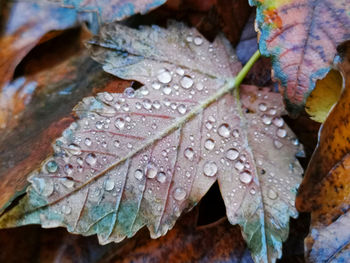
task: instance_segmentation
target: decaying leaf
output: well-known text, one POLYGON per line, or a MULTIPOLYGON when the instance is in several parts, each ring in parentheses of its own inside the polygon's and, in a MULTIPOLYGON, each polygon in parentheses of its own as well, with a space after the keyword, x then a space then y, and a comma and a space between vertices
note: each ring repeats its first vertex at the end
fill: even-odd
POLYGON ((239 96, 233 78, 240 69, 232 49, 224 37, 220 36, 211 44, 194 29, 190 29, 181 24, 171 22, 167 29, 145 27, 137 30, 114 24, 106 26, 99 36, 88 42, 94 58, 103 63, 105 70, 119 77, 138 81, 144 85, 139 90, 126 89, 124 94, 101 93, 96 97, 87 97, 75 107, 75 112, 81 118, 67 129, 54 145, 55 154, 44 162, 41 168, 31 174, 29 180, 32 184, 27 194, 18 205, 3 215, 0 223, 2 227, 39 223, 44 227, 66 226, 69 232, 87 235, 97 234, 102 244, 133 236, 142 226, 147 226, 152 237, 159 237, 172 228, 182 211, 190 209, 197 204, 213 183, 218 180, 230 222, 241 226, 243 235, 256 262, 274 262, 281 254, 282 241, 287 238, 289 217, 298 215, 294 207, 296 189, 300 183, 302 170, 294 155, 302 150, 294 135, 280 116, 284 113, 281 95, 253 86, 242 86, 239 96))
POLYGON ((347 0, 339 0, 335 1, 323 0, 250 0, 250 3, 257 6, 257 21, 259 29, 261 33, 259 44, 261 53, 267 56, 272 56, 273 62, 274 76, 280 83, 286 101, 287 109, 292 113, 297 113, 301 111, 309 94, 314 88, 316 79, 323 79, 329 70, 335 56, 337 46, 343 42, 350 38, 350 6, 347 0))
POLYGON ((324 79, 317 81, 315 89, 311 92, 306 102, 305 109, 308 114, 309 114, 311 119, 316 121, 322 123, 327 119, 328 114, 332 107, 338 100, 342 91, 343 81, 341 74, 335 70, 331 70, 324 79))
POLYGON ((103 23, 108 23, 116 21, 120 21, 128 17, 138 13, 144 14, 153 9, 165 3, 167 0, 140 0, 136 1, 116 0, 101 0, 97 1, 89 0, 61 0, 62 4, 67 7, 71 7, 75 8, 79 12, 90 12, 96 13, 99 19, 103 23))

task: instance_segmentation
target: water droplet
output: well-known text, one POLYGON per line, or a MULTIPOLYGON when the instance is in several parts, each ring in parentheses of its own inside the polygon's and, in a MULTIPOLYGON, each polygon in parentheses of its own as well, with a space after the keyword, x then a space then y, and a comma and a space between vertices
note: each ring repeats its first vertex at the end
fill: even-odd
POLYGON ((113 143, 113 144, 117 149, 120 145, 120 141, 119 140, 115 140, 113 143))
POLYGON ((187 108, 184 104, 180 104, 177 109, 180 114, 185 114, 187 110, 187 108))
POLYGON ((254 195, 256 194, 256 190, 253 188, 251 188, 250 191, 251 194, 254 195))
POLYGON ((205 125, 208 130, 211 130, 213 126, 211 122, 208 121, 208 123, 207 121, 205 125))
POLYGON ((72 209, 70 206, 63 205, 62 208, 62 213, 66 214, 67 215, 71 213, 72 209))
POLYGON ((278 140, 274 140, 274 146, 278 149, 282 148, 283 147, 283 143, 278 140))
POLYGON ((215 141, 211 139, 207 139, 205 142, 204 146, 208 151, 209 149, 209 151, 214 149, 215 145, 215 141))
POLYGON ((232 132, 233 137, 238 138, 239 137, 239 133, 238 129, 234 129, 232 132))
POLYGON ((269 114, 271 115, 275 115, 277 112, 277 110, 272 108, 272 109, 269 110, 269 114))
POLYGON ((273 124, 278 127, 282 127, 284 124, 284 120, 280 117, 275 117, 273 120, 273 124))
POLYGON ((158 170, 156 166, 153 162, 149 162, 146 167, 145 173, 147 177, 153 179, 151 178, 155 178, 158 172, 158 170))
POLYGON ((186 191, 182 188, 179 187, 175 189, 174 194, 174 199, 178 200, 176 201, 181 201, 185 199, 186 195, 186 191))
POLYGON ((234 166, 238 171, 242 171, 244 169, 244 165, 241 161, 237 161, 234 166))
POLYGON ((134 176, 137 180, 141 181, 143 178, 143 174, 142 170, 138 169, 137 169, 134 174, 134 176))
POLYGON ((98 129, 102 129, 103 125, 104 124, 100 121, 97 121, 96 124, 96 128, 98 129))
POLYGON ((162 69, 158 71, 158 75, 157 76, 158 81, 164 84, 166 84, 170 83, 172 79, 171 75, 169 71, 165 69, 162 69))
POLYGON ((70 143, 69 147, 68 145, 69 151, 72 155, 79 155, 81 154, 81 150, 80 146, 77 145, 72 143, 71 145, 70 143))
POLYGON ((194 44, 198 46, 200 46, 203 42, 203 41, 202 37, 198 36, 194 38, 194 44))
POLYGON ((134 97, 135 95, 135 90, 131 87, 129 87, 124 90, 124 95, 126 95, 128 97, 134 97))
POLYGON ((189 147, 185 149, 184 154, 184 155, 188 160, 192 161, 194 157, 194 150, 190 147, 189 147))
POLYGON ((276 133, 278 137, 282 138, 286 137, 287 133, 288 132, 284 129, 279 128, 276 133))
POLYGON ((113 97, 110 93, 106 92, 104 94, 104 99, 109 102, 113 101, 113 97))
POLYGON ((140 91, 143 96, 147 96, 149 93, 149 91, 147 87, 145 86, 143 86, 140 90, 140 91))
POLYGON ((110 179, 107 179, 104 183, 104 187, 106 191, 110 191, 114 189, 115 184, 113 180, 109 178, 110 179))
POLYGON ((161 105, 159 101, 157 100, 155 100, 152 104, 153 108, 158 109, 160 109, 161 105))
POLYGON ((36 192, 37 192, 41 195, 47 197, 51 195, 53 193, 54 189, 54 185, 52 180, 46 180, 43 178, 38 177, 35 177, 30 179, 31 183, 32 181, 32 185, 36 192))
POLYGON ((252 180, 252 175, 247 171, 243 171, 245 172, 240 173, 239 178, 240 181, 245 184, 249 184, 252 180))
POLYGON ((73 180, 70 180, 66 178, 62 178, 60 181, 65 187, 69 188, 73 188, 75 183, 74 182, 73 180))
POLYGON ((230 160, 234 160, 238 158, 239 154, 239 152, 235 149, 231 148, 227 150, 226 154, 226 158, 230 160))
POLYGON ((192 78, 190 76, 186 75, 185 76, 184 75, 180 81, 181 86, 185 89, 187 89, 191 88, 194 82, 192 78))
POLYGON ((156 179, 157 179, 158 182, 163 183, 166 181, 166 177, 165 173, 161 172, 159 172, 156 179))
POLYGON ((119 117, 115 120, 115 124, 114 122, 116 128, 119 128, 117 129, 122 130, 124 128, 125 124, 125 120, 123 118, 119 117))
POLYGON ((84 142, 86 146, 91 146, 92 144, 92 142, 90 138, 85 138, 84 142))
POLYGON ((193 37, 189 35, 189 36, 186 37, 186 41, 188 42, 192 42, 193 41, 193 37))
POLYGON ((84 164, 83 163, 83 158, 79 157, 77 159, 77 163, 80 165, 84 164))
POLYGON ((176 69, 176 73, 179 75, 183 76, 185 72, 182 68, 181 69, 180 67, 176 69))
POLYGON ((278 195, 273 189, 269 189, 268 192, 268 197, 273 200, 275 200, 278 196, 278 195))
POLYGON ((270 125, 272 121, 272 118, 271 117, 267 115, 263 115, 262 118, 263 123, 267 125, 270 125))
POLYGON ((150 100, 148 99, 144 99, 142 102, 143 107, 147 110, 150 110, 152 106, 152 104, 150 100))
POLYGON ((261 103, 258 105, 258 109, 263 112, 265 112, 267 109, 267 105, 265 103, 261 103))
POLYGON ((50 161, 46 164, 46 168, 49 173, 54 173, 58 170, 58 166, 56 162, 52 160, 50 161))
POLYGON ((215 175, 217 173, 218 169, 218 168, 215 162, 213 161, 210 161, 206 162, 203 168, 203 171, 205 175, 211 177, 215 175))
POLYGON ((221 124, 218 129, 218 134, 221 136, 226 138, 230 136, 230 128, 228 124, 226 123, 222 124, 221 124))
POLYGON ((295 137, 292 141, 293 145, 298 146, 299 144, 299 140, 296 138, 295 137))
POLYGON ((161 85, 161 84, 157 82, 153 82, 155 83, 151 83, 153 84, 151 85, 153 89, 158 90, 160 89, 161 85))
POLYGON ((199 83, 196 84, 196 88, 198 91, 202 91, 204 89, 204 85, 203 84, 199 82, 199 83))
POLYGON ((170 95, 172 91, 172 88, 168 85, 167 85, 163 87, 163 90, 162 90, 165 95, 170 95))
POLYGON ((71 175, 73 172, 73 166, 70 164, 66 164, 64 167, 64 171, 67 175, 71 175))
POLYGON ((97 158, 95 154, 94 153, 90 153, 86 156, 85 160, 88 165, 93 166, 96 164, 97 158))

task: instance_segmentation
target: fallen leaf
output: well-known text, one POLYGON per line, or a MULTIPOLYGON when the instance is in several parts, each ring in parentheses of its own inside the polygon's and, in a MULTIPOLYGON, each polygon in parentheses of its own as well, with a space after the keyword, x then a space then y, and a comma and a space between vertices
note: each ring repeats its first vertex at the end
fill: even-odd
POLYGON ((308 114, 309 114, 311 119, 318 122, 323 123, 326 119, 331 108, 338 100, 340 96, 342 89, 343 82, 341 74, 335 70, 331 70, 324 79, 316 81, 316 88, 312 91, 306 102, 305 109, 308 114))
POLYGON ((108 23, 116 21, 120 21, 135 14, 139 13, 144 14, 157 7, 165 3, 167 0, 140 0, 136 1, 114 0, 101 0, 97 1, 89 0, 61 0, 62 4, 66 7, 75 8, 77 12, 96 13, 100 22, 104 23, 108 23))
MULTIPOLYGON (((4 32, 2 32, 0 40, 0 89, 11 80, 16 67, 20 62, 36 44, 38 44, 43 36, 50 31, 57 30, 63 30, 75 26, 77 21, 76 12, 67 8, 57 7, 57 5, 50 3, 41 3, 15 2, 9 1, 8 4, 9 14, 4 26, 4 32)), ((0 129, 4 124, 4 120, 0 117, 0 129)))
POLYGON ((106 26, 99 36, 89 42, 93 57, 102 63, 105 70, 121 78, 135 80, 145 85, 138 90, 126 89, 124 94, 101 93, 96 97, 87 97, 75 107, 75 112, 81 118, 67 129, 54 145, 55 154, 43 162, 43 166, 31 174, 29 180, 32 184, 27 193, 20 203, 2 216, 0 224, 5 227, 39 223, 44 227, 66 226, 69 232, 87 235, 97 234, 101 244, 120 241, 135 234, 142 226, 147 226, 152 237, 159 237, 172 228, 182 211, 192 209, 218 178, 230 223, 241 225, 243 235, 256 262, 274 262, 281 254, 282 242, 287 238, 289 217, 298 216, 294 206, 295 193, 301 179, 302 169, 294 155, 302 149, 292 132, 280 116, 284 111, 281 95, 253 86, 242 86, 239 95, 233 79, 240 69, 240 64, 236 62, 234 52, 226 39, 221 35, 211 44, 194 29, 190 29, 181 24, 170 23, 168 29, 144 27, 137 30, 114 24, 106 26))
POLYGON ((336 53, 337 46, 350 38, 350 6, 347 0, 327 1, 329 0, 274 0, 270 1, 266 0, 250 0, 250 3, 257 6, 257 21, 259 29, 261 33, 259 45, 262 55, 268 56, 272 56, 273 62, 273 73, 275 78, 279 81, 282 92, 286 101, 287 110, 294 114, 299 113, 304 107, 307 97, 314 88, 316 80, 324 78, 327 73, 330 69, 336 53))

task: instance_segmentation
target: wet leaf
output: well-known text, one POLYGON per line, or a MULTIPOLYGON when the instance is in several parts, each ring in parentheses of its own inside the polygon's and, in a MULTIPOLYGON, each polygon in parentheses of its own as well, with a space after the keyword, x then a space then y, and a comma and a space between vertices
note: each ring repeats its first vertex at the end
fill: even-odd
POLYGON ((311 119, 316 121, 322 123, 327 119, 328 114, 332 107, 338 100, 340 96, 342 90, 343 80, 341 74, 335 70, 331 70, 324 79, 317 81, 315 89, 311 93, 306 102, 305 108, 307 113, 310 115, 311 119))
POLYGON ((142 226, 147 226, 152 237, 159 237, 172 228, 180 214, 196 205, 214 182, 218 180, 227 211, 228 220, 233 224, 240 224, 245 238, 256 262, 274 262, 281 254, 282 241, 287 238, 289 217, 298 215, 294 207, 295 193, 301 179, 302 170, 294 155, 302 149, 294 135, 280 116, 284 111, 281 95, 253 86, 242 86, 240 96, 234 86, 234 77, 240 69, 240 64, 236 62, 234 52, 223 36, 217 37, 214 43, 210 43, 194 29, 190 29, 181 24, 171 23, 167 29, 144 27, 138 31, 119 25, 107 25, 99 36, 88 42, 94 58, 102 63, 105 70, 121 78, 135 80, 145 85, 138 90, 126 89, 124 94, 101 93, 96 97, 87 97, 75 107, 75 112, 81 118, 67 129, 54 145, 55 154, 45 161, 41 168, 31 174, 29 180, 32 184, 27 194, 16 207, 5 213, 1 220, 2 227, 39 223, 44 227, 66 226, 69 232, 87 235, 97 234, 102 244, 133 236, 142 226))
MULTIPOLYGON (((40 4, 24 2, 18 2, 10 3, 9 1, 8 6, 9 12, 7 20, 4 26, 4 31, 0 40, 0 89, 11 80, 16 67, 20 62, 36 44, 38 44, 44 35, 50 31, 57 30, 63 30, 76 25, 76 13, 74 10, 63 8, 51 3, 44 3, 40 4)), ((4 119, 0 115, 0 128, 2 128, 4 124, 4 119)))
POLYGON ((329 70, 335 56, 337 46, 350 38, 350 10, 350 6, 347 0, 330 1, 326 0, 319 1, 315 0, 274 0, 270 1, 266 0, 250 0, 250 3, 257 6, 257 22, 261 34, 259 43, 261 54, 273 57, 273 69, 274 77, 279 81, 283 95, 286 101, 287 109, 293 114, 298 113, 303 109, 306 99, 315 86, 316 79, 323 79, 329 70))
POLYGON ((166 0, 141 0, 135 1, 113 0, 101 0, 97 1, 87 0, 61 0, 62 4, 67 7, 71 7, 75 9, 79 12, 96 13, 100 22, 105 23, 109 23, 115 21, 120 21, 135 14, 141 13, 142 14, 146 13, 151 10, 158 7, 166 2, 166 0))

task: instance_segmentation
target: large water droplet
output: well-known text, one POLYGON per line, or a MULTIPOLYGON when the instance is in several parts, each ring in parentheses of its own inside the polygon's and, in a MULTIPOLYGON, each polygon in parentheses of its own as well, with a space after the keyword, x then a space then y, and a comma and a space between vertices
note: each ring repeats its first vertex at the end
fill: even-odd
POLYGON ((263 123, 267 125, 270 125, 272 121, 272 118, 271 117, 267 115, 263 115, 262 118, 263 123))
POLYGON ((106 191, 110 191, 114 189, 115 184, 113 180, 109 178, 110 179, 107 179, 104 183, 104 187, 106 191))
POLYGON ((217 173, 218 169, 218 168, 215 162, 213 161, 210 161, 206 162, 203 168, 203 171, 205 175, 211 177, 215 175, 217 173))
POLYGON ((124 128, 125 124, 125 120, 123 118, 119 117, 115 120, 115 127, 119 129, 120 130, 122 130, 124 128))
POLYGON ((285 129, 279 128, 276 133, 278 137, 282 138, 286 137, 287 133, 287 131, 285 129))
POLYGON ((168 85, 167 85, 163 87, 163 90, 162 90, 165 95, 170 95, 172 91, 172 88, 168 85))
POLYGON ((211 139, 207 139, 205 142, 204 146, 208 151, 209 149, 209 151, 214 149, 215 145, 215 141, 211 139))
POLYGON ((92 142, 90 138, 85 138, 84 142, 86 146, 91 146, 92 144, 92 142))
POLYGON ((147 110, 150 110, 152 106, 152 102, 148 99, 144 99, 142 102, 143 107, 147 110))
POLYGON ((161 84, 157 82, 153 82, 155 83, 151 83, 153 84, 151 85, 153 89, 158 90, 160 89, 161 85, 161 84))
POLYGON ((58 170, 58 166, 56 162, 52 160, 50 161, 46 164, 46 168, 49 173, 54 173, 58 170))
POLYGON ((80 146, 77 145, 73 143, 68 146, 69 150, 69 152, 73 155, 79 155, 81 154, 81 150, 80 146))
POLYGON ((166 176, 164 172, 159 172, 156 179, 157 179, 158 182, 163 183, 166 181, 166 176))
POLYGON ((176 73, 179 75, 183 76, 185 72, 184 69, 183 69, 179 67, 179 68, 176 69, 176 73))
POLYGON ((244 169, 244 165, 241 161, 237 161, 234 166, 238 171, 242 171, 244 169))
POLYGON ((158 81, 164 84, 166 84, 170 83, 172 79, 171 75, 169 71, 165 69, 162 69, 158 71, 158 75, 157 76, 158 81))
POLYGON ((135 90, 131 87, 129 87, 124 90, 124 95, 126 95, 128 97, 134 97, 135 95, 135 90))
POLYGON ((184 154, 184 155, 188 160, 192 161, 194 157, 194 150, 190 147, 189 147, 185 149, 184 154))
POLYGON ((280 117, 275 117, 273 120, 273 124, 278 127, 282 127, 284 124, 284 120, 280 117))
POLYGON ((142 170, 138 169, 137 169, 134 174, 134 176, 137 180, 141 181, 143 178, 143 174, 142 170))
POLYGON ((187 108, 184 104, 180 104, 177 109, 180 114, 185 114, 187 110, 187 108))
POLYGON ((200 46, 203 42, 203 38, 199 36, 198 36, 196 37, 195 37, 193 42, 194 42, 195 45, 200 46))
POLYGON ((234 160, 238 158, 239 154, 239 153, 236 149, 232 148, 231 148, 227 150, 226 154, 226 158, 230 160, 234 160))
POLYGON ((100 129, 98 130, 102 129, 103 125, 104 124, 100 121, 97 121, 95 125, 97 129, 100 129))
POLYGON ((258 109, 263 112, 265 112, 267 109, 267 105, 265 103, 261 103, 258 105, 258 109))
POLYGON ((158 172, 158 170, 156 166, 153 162, 149 162, 146 167, 146 169, 145 173, 148 178, 155 178, 158 172))
POLYGON ((218 129, 218 134, 221 136, 226 138, 230 136, 230 128, 228 124, 226 123, 222 124, 221 124, 218 129))
POLYGON ((240 181, 245 184, 249 184, 252 180, 252 175, 247 171, 243 171, 245 172, 240 173, 239 178, 240 181))
POLYGON ((275 200, 278 196, 278 195, 274 190, 270 188, 268 191, 268 197, 273 200, 275 200))
POLYGON ((185 199, 186 195, 186 191, 183 188, 179 187, 175 189, 174 194, 174 199, 178 200, 176 201, 181 201, 185 199))
POLYGON ((187 89, 191 88, 194 82, 192 78, 190 76, 186 75, 182 77, 180 81, 181 86, 185 89, 187 89))
POLYGON ((152 104, 153 108, 158 109, 160 109, 161 105, 159 101, 157 100, 155 100, 155 102, 154 100, 152 104))
POLYGON ((96 164, 97 160, 97 158, 95 154, 94 153, 90 153, 86 156, 85 160, 88 165, 93 166, 96 164))
POLYGON ((234 129, 232 132, 233 137, 238 138, 239 137, 239 133, 238 129, 234 129))

